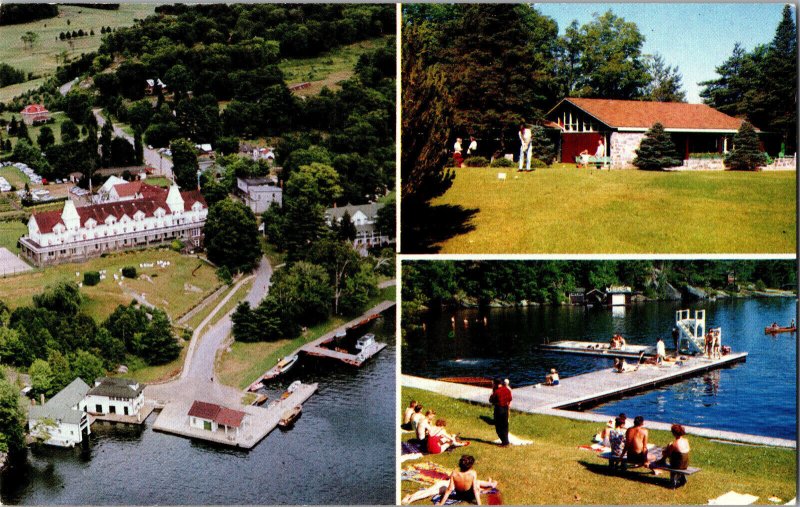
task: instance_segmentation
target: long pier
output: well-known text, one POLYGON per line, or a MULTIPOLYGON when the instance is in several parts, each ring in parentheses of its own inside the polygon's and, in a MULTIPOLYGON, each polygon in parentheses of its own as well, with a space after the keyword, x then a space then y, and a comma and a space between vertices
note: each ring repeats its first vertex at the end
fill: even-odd
MULTIPOLYGON (((512 409, 521 412, 563 417, 578 420, 604 422, 608 420, 608 415, 568 410, 592 406, 600 402, 674 382, 709 371, 745 361, 748 353, 733 353, 714 360, 696 357, 689 358, 680 365, 665 367, 642 364, 636 372, 616 373, 610 368, 571 377, 560 379, 560 385, 552 387, 544 386, 539 387, 527 386, 514 389, 512 409)), ((489 405, 490 388, 427 379, 408 375, 401 375, 401 382, 404 387, 411 387, 438 393, 444 396, 480 404, 489 405)), ((705 437, 736 442, 784 447, 796 447, 796 441, 697 427, 686 427, 688 433, 705 437)), ((647 421, 647 427, 669 431, 669 423, 647 421)))
MULTIPOLYGON (((396 305, 394 301, 386 300, 370 309, 361 316, 302 346, 285 356, 290 357, 296 354, 303 354, 337 360, 354 366, 359 367, 370 358, 385 348, 387 344, 377 342, 358 354, 351 354, 334 350, 322 345, 333 340, 338 333, 348 330, 366 320, 374 320, 379 314, 396 305)), ((247 390, 254 391, 258 390, 262 381, 273 379, 279 375, 277 368, 273 367, 255 380, 247 390)))

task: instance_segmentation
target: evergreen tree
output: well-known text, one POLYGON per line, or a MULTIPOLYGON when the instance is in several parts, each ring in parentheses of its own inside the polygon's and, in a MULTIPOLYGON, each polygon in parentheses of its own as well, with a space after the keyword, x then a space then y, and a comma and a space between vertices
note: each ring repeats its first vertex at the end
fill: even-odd
POLYGON ((197 172, 199 168, 196 152, 194 144, 185 139, 177 139, 171 143, 171 147, 173 162, 173 172, 176 182, 180 188, 187 189, 192 189, 197 187, 197 172))
POLYGON ((537 125, 531 127, 531 138, 532 154, 533 158, 540 160, 549 166, 553 161, 555 157, 555 149, 553 143, 547 135, 543 126, 537 125))
POLYGON ((783 10, 782 19, 777 28, 776 33, 768 49, 764 64, 764 74, 763 87, 759 87, 763 95, 764 108, 769 114, 768 124, 761 127, 780 133, 782 140, 786 144, 787 152, 792 154, 796 149, 797 119, 797 31, 791 6, 786 4, 783 10))
POLYGON ((636 157, 632 163, 640 169, 649 170, 659 170, 670 167, 678 166, 682 164, 681 160, 677 157, 675 146, 670 137, 664 130, 663 125, 656 123, 645 135, 636 151, 636 157))
POLYGON ((53 132, 51 128, 47 126, 43 126, 40 131, 37 140, 38 145, 40 150, 45 151, 47 148, 55 143, 55 138, 53 132))
POLYGON ((113 128, 110 121, 107 118, 101 129, 99 142, 101 153, 100 163, 101 167, 110 167, 112 156, 111 152, 112 144, 113 128))
POLYGON ((766 163, 765 154, 761 152, 758 137, 752 125, 745 120, 733 140, 734 148, 725 158, 725 164, 729 169, 736 170, 755 170, 766 163))
POLYGON ((660 54, 656 53, 650 59, 648 65, 648 71, 651 77, 651 82, 645 87, 643 100, 665 102, 686 102, 685 94, 682 83, 682 76, 677 66, 666 65, 663 58, 660 54))
POLYGON ((152 313, 152 317, 146 329, 139 336, 141 355, 149 365, 156 365, 166 363, 178 357, 180 353, 181 347, 172 333, 170 322, 165 312, 156 308, 152 313))
POLYGON ((255 217, 250 209, 242 203, 226 198, 210 207, 204 229, 205 235, 205 244, 209 260, 220 266, 225 266, 232 272, 250 272, 257 266, 261 257, 261 246, 255 217))
POLYGON ((70 119, 66 119, 61 125, 61 143, 67 143, 71 141, 77 141, 79 138, 79 131, 77 125, 70 119))
POLYGON ((355 224, 353 224, 351 214, 346 210, 339 223, 338 231, 338 235, 341 240, 349 241, 351 242, 356 238, 357 232, 355 224))
POLYGON ((16 131, 16 135, 18 139, 24 139, 30 142, 31 140, 28 130, 27 125, 24 121, 20 121, 16 131))

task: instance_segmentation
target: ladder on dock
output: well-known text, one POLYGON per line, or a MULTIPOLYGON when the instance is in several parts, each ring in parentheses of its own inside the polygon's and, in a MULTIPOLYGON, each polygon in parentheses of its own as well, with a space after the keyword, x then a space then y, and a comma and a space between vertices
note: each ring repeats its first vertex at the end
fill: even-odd
POLYGON ((680 332, 680 336, 678 346, 679 351, 685 348, 691 353, 703 354, 705 347, 706 322, 705 315, 705 310, 695 310, 693 317, 690 309, 676 311, 676 325, 680 332))

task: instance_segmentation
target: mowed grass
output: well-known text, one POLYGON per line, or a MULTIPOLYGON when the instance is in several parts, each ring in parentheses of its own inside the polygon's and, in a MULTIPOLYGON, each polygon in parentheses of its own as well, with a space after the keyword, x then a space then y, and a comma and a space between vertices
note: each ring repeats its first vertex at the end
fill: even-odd
POLYGON ((298 95, 305 96, 316 95, 326 86, 333 91, 339 88, 338 83, 349 78, 353 75, 355 65, 362 54, 379 46, 392 37, 369 39, 335 49, 323 55, 311 58, 301 59, 285 59, 278 65, 284 74, 284 78, 287 84, 296 84, 304 82, 311 82, 311 87, 294 92, 298 95))
POLYGON ((433 201, 433 205, 452 205, 479 210, 471 219, 474 230, 448 239, 440 244, 442 253, 787 253, 795 252, 796 172, 655 172, 632 170, 600 171, 574 168, 566 163, 528 173, 519 173, 510 168, 457 168, 454 184, 448 192, 433 201), (498 172, 507 172, 507 181, 498 180, 498 172))
MULTIPOLYGON (((33 126, 27 126, 28 133, 34 145, 38 147, 38 138, 43 127, 46 126, 50 128, 55 138, 55 144, 61 144, 61 126, 68 118, 65 112, 57 111, 55 112, 51 112, 51 117, 54 121, 45 125, 33 126)), ((10 121, 12 116, 16 118, 18 122, 22 119, 21 115, 19 111, 9 112, 8 111, 0 114, 0 118, 10 121)), ((11 144, 15 146, 19 139, 13 136, 11 144)))
MULTIPOLYGON (((59 5, 59 13, 57 17, 21 24, 0 26, 0 60, 17 69, 43 76, 52 75, 61 61, 61 54, 65 51, 70 59, 99 49, 102 40, 101 27, 108 26, 114 28, 133 25, 135 19, 143 19, 154 12, 155 4, 122 3, 118 10, 91 9, 81 6, 59 5), (58 39, 60 32, 80 30, 87 32, 94 30, 95 35, 76 38, 62 41, 58 39), (32 47, 24 47, 21 36, 29 31, 36 33, 39 37, 32 47)), ((32 82, 28 82, 28 87, 22 87, 14 96, 34 87, 32 82)), ((5 92, 5 87, 0 92, 5 92)))
POLYGON ((26 225, 18 221, 9 221, 7 222, 0 222, 0 247, 3 247, 16 254, 19 254, 18 242, 19 238, 28 232, 26 225))
MULTIPOLYGON (((217 376, 222 383, 242 389, 247 387, 265 372, 274 366, 280 358, 285 356, 309 342, 313 341, 350 321, 352 317, 337 317, 332 318, 325 322, 309 328, 297 338, 279 340, 272 342, 259 342, 249 343, 234 341, 230 348, 230 352, 225 351, 218 357, 216 367, 217 376)), ((372 308, 383 300, 395 300, 395 287, 389 287, 380 290, 377 296, 368 302, 368 308, 372 308)))
POLYGON ((24 173, 16 167, 12 166, 5 166, 0 168, 0 176, 4 177, 10 184, 17 187, 17 189, 23 189, 25 184, 30 182, 30 178, 24 173))
MULTIPOLYGON (((463 439, 471 441, 471 446, 438 455, 427 455, 420 460, 403 463, 404 468, 419 461, 432 461, 453 470, 462 454, 472 454, 476 460, 475 468, 480 479, 498 479, 504 504, 528 505, 533 504, 592 504, 596 505, 623 504, 703 504, 731 490, 758 496, 758 503, 768 503, 768 497, 777 496, 784 503, 796 496, 796 451, 791 449, 744 446, 716 442, 700 437, 688 436, 692 449, 689 463, 702 471, 690 477, 686 486, 676 490, 667 488, 668 474, 657 476, 639 471, 632 471, 622 475, 608 475, 606 461, 596 457, 594 452, 578 449, 579 445, 587 444, 603 424, 582 422, 559 417, 516 413, 512 412, 510 420, 511 434, 534 441, 533 445, 503 448, 491 443, 497 437, 493 426, 480 418, 492 416, 491 407, 477 405, 410 388, 402 388, 401 408, 407 407, 411 399, 421 401, 426 409, 434 409, 438 417, 446 420, 448 431, 458 433, 463 439)), ((650 440, 661 447, 673 440, 668 432, 650 430, 650 440)), ((418 483, 401 481, 402 497, 421 488, 418 483)), ((405 441, 412 435, 405 432, 401 438, 405 441)), ((417 503, 430 505, 429 499, 417 503)))
POLYGON ((128 356, 126 360, 129 369, 127 373, 115 375, 116 376, 133 379, 141 383, 149 383, 166 381, 176 376, 180 373, 188 348, 188 344, 181 340, 180 344, 182 348, 179 357, 174 360, 162 365, 147 366, 142 359, 135 356, 128 356))
POLYGON ((94 287, 84 286, 81 290, 85 298, 83 310, 98 321, 102 321, 120 304, 128 305, 133 298, 131 293, 146 294, 146 300, 157 307, 162 309, 174 320, 217 288, 219 281, 213 268, 195 257, 185 256, 166 249, 120 253, 78 264, 72 263, 38 269, 25 274, 0 280, 0 299, 13 308, 31 303, 33 296, 40 293, 47 287, 62 281, 82 282, 84 271, 107 270, 107 278, 94 287), (124 266, 135 266, 139 275, 146 275, 151 278, 124 279, 123 285, 129 292, 124 291, 112 277, 124 266), (170 261, 171 265, 165 268, 140 268, 139 263, 154 263, 158 260, 170 261))

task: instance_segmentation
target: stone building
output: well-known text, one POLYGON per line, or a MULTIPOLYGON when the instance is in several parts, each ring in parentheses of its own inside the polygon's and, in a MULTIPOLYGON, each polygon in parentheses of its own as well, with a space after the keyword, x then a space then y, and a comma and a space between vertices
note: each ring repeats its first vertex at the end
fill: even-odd
POLYGON ((611 168, 631 168, 635 154, 646 132, 656 123, 661 123, 674 142, 679 157, 686 161, 692 153, 724 153, 733 148, 732 139, 740 127, 743 120, 732 117, 703 104, 696 104, 603 99, 573 98, 567 97, 560 102, 546 114, 547 124, 560 129, 559 161, 566 163, 575 163, 576 159, 585 148, 591 156, 595 154, 599 140, 603 140, 605 147, 605 156, 610 158, 611 168))
POLYGON ((203 230, 208 210, 205 200, 199 191, 180 191, 174 184, 169 190, 163 189, 159 192, 137 199, 88 205, 79 208, 70 200, 65 201, 63 210, 34 213, 28 221, 28 234, 20 239, 20 254, 38 267, 68 262, 81 262, 104 253, 159 245, 179 239, 190 249, 203 246, 203 230))

